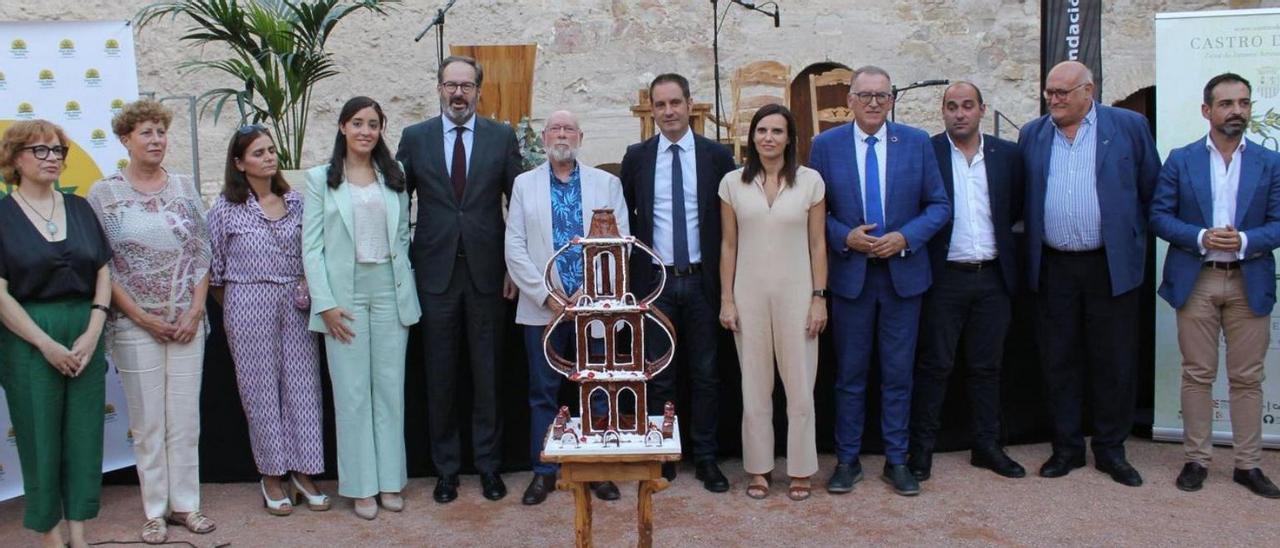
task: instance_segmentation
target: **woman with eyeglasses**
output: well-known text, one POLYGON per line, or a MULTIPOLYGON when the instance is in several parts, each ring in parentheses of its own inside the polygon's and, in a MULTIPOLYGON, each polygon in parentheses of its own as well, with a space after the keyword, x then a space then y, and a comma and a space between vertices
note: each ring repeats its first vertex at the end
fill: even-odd
POLYGON ((167 151, 167 131, 173 115, 156 100, 141 100, 128 104, 112 119, 112 129, 129 153, 129 162, 122 170, 93 184, 87 196, 114 251, 111 263, 113 312, 108 325, 107 346, 118 371, 128 402, 130 425, 146 521, 140 536, 148 545, 167 541, 167 523, 182 525, 195 534, 213 532, 215 523, 200 512, 199 470, 200 396, 206 330, 204 316, 211 252, 205 222, 204 204, 191 176, 169 172, 162 164, 167 151))
POLYGON ((309 477, 323 472, 322 402, 318 340, 306 327, 310 312, 301 254, 302 196, 291 189, 278 169, 276 146, 266 128, 256 124, 240 128, 231 139, 225 163, 224 189, 209 211, 208 223, 213 253, 210 284, 221 289, 225 332, 235 366, 238 386, 249 427, 255 463, 262 476, 260 488, 267 513, 280 516, 292 514, 294 504, 304 501, 312 511, 328 510, 330 502, 309 477))
POLYGON ((734 334, 742 374, 743 408, 742 435, 745 470, 750 477, 745 494, 759 500, 768 496, 774 461, 773 397, 775 369, 784 386, 787 403, 787 475, 791 477, 787 495, 794 501, 806 500, 811 494, 811 476, 818 470, 813 396, 818 362, 818 337, 827 323, 827 258, 825 234, 825 184, 817 171, 799 165, 796 157, 797 137, 795 118, 785 106, 773 104, 759 108, 749 126, 746 166, 724 176, 720 184, 722 235, 721 259, 722 301, 719 322, 734 334))
POLYGON ((340 113, 333 151, 329 163, 307 171, 303 242, 306 269, 312 301, 311 330, 325 334, 325 347, 334 390, 340 495, 354 499, 354 512, 363 519, 375 519, 379 502, 387 511, 400 512, 404 507, 400 493, 407 481, 404 435, 404 369, 409 327, 419 320, 420 309, 408 255, 409 237, 409 203, 403 170, 391 154, 383 136, 386 118, 379 104, 368 97, 355 97, 346 103, 340 113))
POLYGON ((13 185, 11 194, 0 200, 0 345, 0 385, 4 390, 16 438, 26 500, 24 527, 43 533, 43 546, 64 546, 59 523, 67 519, 71 547, 87 547, 83 522, 98 515, 100 504, 106 361, 100 339, 112 295, 108 264, 112 251, 89 204, 81 197, 61 192, 56 186, 65 166, 70 142, 61 128, 45 120, 17 121, 0 137, 0 178, 13 185))

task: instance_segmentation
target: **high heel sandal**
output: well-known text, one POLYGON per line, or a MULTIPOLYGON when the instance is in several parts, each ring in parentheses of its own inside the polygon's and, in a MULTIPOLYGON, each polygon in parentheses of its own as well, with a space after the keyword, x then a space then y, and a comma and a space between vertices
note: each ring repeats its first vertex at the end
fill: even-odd
POLYGON ((766 498, 769 494, 771 479, 771 473, 752 475, 746 488, 746 493, 748 497, 759 500, 766 498), (756 483, 757 478, 761 479, 765 482, 763 485, 756 483))
POLYGON ((812 485, 797 485, 796 481, 811 481, 809 477, 791 477, 791 483, 788 489, 788 497, 794 501, 802 501, 810 498, 812 491, 812 485))
POLYGON ((279 499, 271 499, 268 495, 265 486, 265 480, 260 480, 260 486, 265 509, 268 513, 277 516, 287 516, 291 514, 293 509, 287 489, 281 486, 285 493, 285 498, 279 499))
POLYGON ((290 482, 294 490, 293 501, 295 505, 300 504, 304 499, 309 510, 314 511, 326 511, 330 509, 331 505, 329 497, 322 492, 313 495, 304 488, 294 475, 290 474, 290 482))

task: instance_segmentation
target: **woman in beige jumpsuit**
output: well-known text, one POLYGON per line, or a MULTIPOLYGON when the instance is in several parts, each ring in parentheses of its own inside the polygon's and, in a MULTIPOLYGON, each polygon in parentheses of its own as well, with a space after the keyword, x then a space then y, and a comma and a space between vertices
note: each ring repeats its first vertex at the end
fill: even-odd
POLYGON ((818 470, 815 435, 813 393, 818 361, 818 336, 827 322, 826 296, 827 264, 824 230, 825 215, 824 182, 816 171, 798 165, 796 158, 796 133, 793 115, 781 105, 767 105, 755 113, 748 135, 747 163, 743 168, 725 175, 720 184, 723 232, 721 263, 722 297, 720 324, 734 332, 742 375, 744 468, 751 477, 747 489, 748 497, 763 498, 769 494, 769 477, 774 465, 774 443, 772 399, 775 361, 786 392, 788 425, 787 472, 791 479, 788 496, 794 500, 805 500, 811 493, 809 477, 818 470))

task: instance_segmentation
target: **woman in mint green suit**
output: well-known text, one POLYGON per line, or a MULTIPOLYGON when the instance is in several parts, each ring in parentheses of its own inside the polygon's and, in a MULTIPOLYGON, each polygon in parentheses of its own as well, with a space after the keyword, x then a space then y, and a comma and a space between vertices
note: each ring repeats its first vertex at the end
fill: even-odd
POLYGON ((402 170, 389 151, 382 134, 386 119, 380 106, 368 97, 356 97, 347 102, 339 116, 339 129, 330 163, 307 171, 303 227, 304 265, 311 298, 310 330, 325 334, 326 353, 333 386, 338 450, 339 494, 354 499, 354 513, 367 520, 376 517, 379 502, 390 512, 404 508, 400 492, 407 481, 404 435, 404 369, 409 327, 418 321, 420 312, 414 279, 409 264, 409 203, 402 170))

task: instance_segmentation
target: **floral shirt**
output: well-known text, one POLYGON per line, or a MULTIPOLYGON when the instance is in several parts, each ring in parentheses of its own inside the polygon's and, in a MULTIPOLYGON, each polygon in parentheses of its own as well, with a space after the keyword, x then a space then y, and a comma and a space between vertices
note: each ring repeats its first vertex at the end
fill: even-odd
MULTIPOLYGON (((579 168, 575 165, 568 181, 559 181, 553 170, 549 170, 551 179, 550 190, 554 249, 558 250, 574 238, 583 236, 582 192, 579 168)), ((584 273, 584 259, 580 245, 572 247, 569 252, 556 256, 556 265, 563 289, 570 296, 582 286, 584 273)))
POLYGON ((98 218, 112 249, 113 259, 108 263, 112 280, 120 285, 133 301, 144 311, 173 322, 190 307, 194 288, 210 270, 211 252, 204 206, 191 176, 168 173, 166 185, 154 192, 140 192, 118 172, 95 183, 88 192, 87 199, 98 218))

